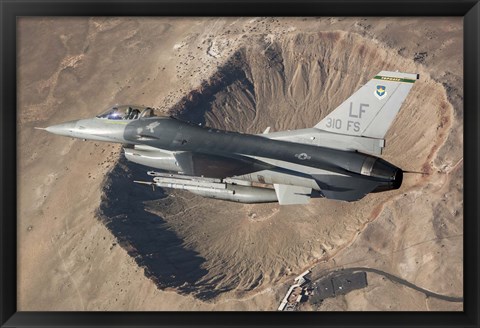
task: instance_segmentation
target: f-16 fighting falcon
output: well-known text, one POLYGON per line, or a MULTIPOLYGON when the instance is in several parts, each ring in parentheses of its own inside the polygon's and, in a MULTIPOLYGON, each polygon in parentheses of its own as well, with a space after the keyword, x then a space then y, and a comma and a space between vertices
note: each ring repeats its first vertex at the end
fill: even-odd
POLYGON ((159 170, 146 172, 154 180, 137 182, 165 188, 183 189, 205 197, 247 203, 278 202, 282 205, 308 203, 309 199, 321 197, 344 201, 358 201, 369 193, 398 189, 402 185, 403 170, 374 155, 380 155, 385 145, 384 137, 419 75, 406 73, 383 71, 374 77, 312 128, 269 133, 268 127, 263 134, 252 135, 215 129, 196 125, 166 116, 156 116, 153 108, 130 105, 116 106, 93 118, 73 121, 47 127, 45 131, 64 136, 124 144, 124 154, 128 160, 159 170))

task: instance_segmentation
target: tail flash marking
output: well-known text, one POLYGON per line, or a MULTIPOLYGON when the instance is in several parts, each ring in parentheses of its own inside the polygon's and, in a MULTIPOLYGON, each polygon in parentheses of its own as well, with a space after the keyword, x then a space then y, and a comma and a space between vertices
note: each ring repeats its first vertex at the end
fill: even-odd
POLYGON ((419 78, 418 74, 382 71, 358 90, 314 127, 321 130, 338 134, 379 139, 383 139, 401 107, 415 81, 419 78))

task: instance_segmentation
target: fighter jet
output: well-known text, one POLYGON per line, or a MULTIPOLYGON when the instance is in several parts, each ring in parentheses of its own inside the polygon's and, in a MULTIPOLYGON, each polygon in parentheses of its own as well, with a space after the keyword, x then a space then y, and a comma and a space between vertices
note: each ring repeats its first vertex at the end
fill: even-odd
POLYGON ((153 108, 131 105, 115 106, 94 118, 77 120, 47 127, 45 130, 54 134, 83 139, 120 143, 124 145, 124 154, 128 160, 159 170, 146 172, 153 180, 136 182, 166 188, 182 189, 210 198, 246 203, 278 202, 283 205, 308 203, 311 198, 324 198, 350 202, 360 200, 369 193, 386 191, 400 188, 403 177, 403 170, 379 157, 385 145, 384 138, 414 83, 419 78, 419 74, 381 71, 312 128, 269 133, 269 127, 264 133, 255 135, 220 130, 183 121, 170 116, 156 116, 153 108))

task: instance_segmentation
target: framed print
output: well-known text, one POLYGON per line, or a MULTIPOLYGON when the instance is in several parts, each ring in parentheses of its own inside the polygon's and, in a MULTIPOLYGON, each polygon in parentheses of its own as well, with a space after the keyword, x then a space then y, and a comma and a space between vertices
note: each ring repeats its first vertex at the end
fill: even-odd
POLYGON ((317 1, 296 2, 202 1, 100 2, 94 6, 85 1, 43 2, 2 2, 2 164, 1 327, 46 326, 111 326, 248 325, 317 326, 426 325, 473 326, 478 324, 478 137, 478 2, 398 1, 317 1))

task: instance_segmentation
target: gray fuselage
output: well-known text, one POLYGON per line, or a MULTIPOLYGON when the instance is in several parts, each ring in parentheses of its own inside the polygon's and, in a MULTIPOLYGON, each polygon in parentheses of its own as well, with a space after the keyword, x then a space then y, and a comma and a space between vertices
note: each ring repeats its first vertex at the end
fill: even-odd
MULTIPOLYGON (((201 127, 168 117, 158 117, 136 120, 126 125, 123 138, 127 143, 142 144, 172 152, 189 152, 229 158, 233 160, 248 158, 253 160, 252 165, 265 165, 266 169, 291 175, 297 178, 315 173, 329 172, 333 174, 355 176, 378 181, 383 180, 385 184, 394 188, 398 186, 399 169, 379 158, 369 155, 352 151, 343 151, 329 148, 269 139, 260 135, 252 135, 226 131, 205 127, 201 127), (305 167, 304 173, 296 171, 297 167, 305 167)), ((277 181, 269 181, 269 183, 277 183, 277 181)), ((286 182, 283 178, 281 182, 286 182)))
POLYGON ((170 117, 159 117, 155 116, 129 120, 119 120, 103 118, 88 119, 69 122, 46 128, 51 132, 78 138, 121 143, 125 145, 125 156, 131 161, 156 168, 192 176, 220 178, 232 177, 236 179, 275 185, 288 185, 309 188, 334 197, 343 193, 344 200, 354 200, 359 197, 356 193, 352 195, 343 192, 359 187, 373 192, 400 188, 403 175, 400 169, 378 157, 355 151, 348 151, 302 143, 271 139, 263 135, 253 135, 226 131, 195 125, 170 117))

